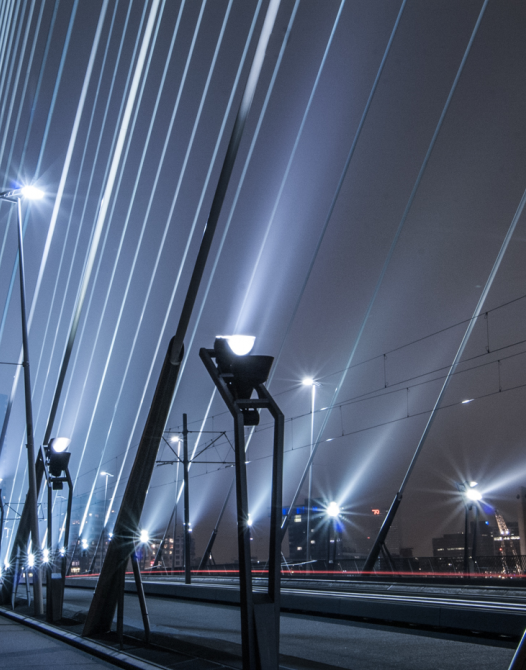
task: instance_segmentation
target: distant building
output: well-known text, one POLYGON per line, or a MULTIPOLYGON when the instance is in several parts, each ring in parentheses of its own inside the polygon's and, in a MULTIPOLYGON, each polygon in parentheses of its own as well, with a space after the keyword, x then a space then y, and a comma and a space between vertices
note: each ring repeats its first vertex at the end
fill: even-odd
POLYGON ((521 555, 521 538, 519 534, 519 522, 506 522, 508 532, 499 533, 497 532, 493 538, 494 542, 494 551, 495 555, 512 556, 517 556, 521 555))
MULTIPOLYGON (((501 533, 498 527, 492 525, 486 520, 480 520, 477 525, 476 554, 480 557, 491 557, 499 555, 517 555, 520 551, 520 543, 518 533, 518 524, 513 522, 507 523, 508 533, 501 533)), ((439 538, 432 538, 433 557, 463 558, 465 541, 463 532, 446 534, 439 538)), ((468 539, 468 550, 471 555, 475 525, 473 520, 470 524, 470 533, 468 539)))
POLYGON ((433 556, 438 558, 442 557, 453 558, 463 558, 464 554, 464 547, 465 543, 464 538, 464 532, 460 533, 446 534, 439 538, 432 538, 433 556))
MULTIPOLYGON (((315 561, 337 560, 342 554, 342 522, 338 519, 333 520, 328 517, 324 506, 313 500, 310 511, 310 538, 307 538, 307 520, 309 508, 309 501, 305 499, 305 506, 296 506, 288 527, 289 547, 289 561, 293 563, 299 563, 307 561, 308 556, 307 547, 307 540, 310 544, 310 560, 315 561)), ((283 510, 284 515, 288 514, 289 508, 283 510)))
MULTIPOLYGON (((160 565, 167 569, 182 569, 184 566, 184 534, 182 533, 175 537, 175 544, 173 537, 166 536, 162 552, 160 565)), ((154 540, 148 547, 148 552, 145 559, 147 567, 152 567, 160 544, 159 540, 154 540)), ((195 543, 194 539, 190 534, 190 551, 191 565, 195 565, 195 543)))

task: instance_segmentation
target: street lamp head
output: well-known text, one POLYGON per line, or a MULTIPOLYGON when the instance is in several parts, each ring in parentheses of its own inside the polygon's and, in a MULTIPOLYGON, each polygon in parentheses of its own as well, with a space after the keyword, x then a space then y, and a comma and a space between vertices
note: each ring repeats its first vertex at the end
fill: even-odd
POLYGON ((36 200, 42 199, 44 195, 44 192, 32 185, 27 185, 20 189, 22 196, 27 199, 36 200))
POLYGON ((103 471, 99 473, 101 474, 99 475, 109 477, 114 477, 114 475, 108 472, 103 471))
POLYGON ((471 500, 474 501, 478 501, 482 499, 482 495, 478 489, 474 488, 468 488, 466 491, 466 497, 471 500))
POLYGON ((172 436, 170 439, 170 440, 172 443, 176 443, 180 442, 180 437, 178 436, 172 436))
POLYGON ((49 442, 49 447, 53 452, 58 453, 64 452, 67 448, 71 442, 71 438, 60 437, 52 438, 49 442))
MULTIPOLYGON (((235 353, 230 343, 231 338, 217 337, 214 343, 214 356, 216 360, 218 371, 227 385, 235 400, 246 400, 250 399, 255 388, 267 380, 274 360, 272 356, 252 355, 247 355, 249 350, 238 348, 238 351, 247 351, 242 354, 235 353)), ((254 426, 259 424, 259 414, 256 409, 250 408, 242 409, 245 426, 254 426)), ((251 337, 252 343, 255 338, 251 337)))
POLYGON ((140 531, 140 542, 143 543, 148 543, 149 541, 149 534, 147 530, 144 529, 140 531))
POLYGON ((225 340, 233 354, 239 356, 243 356, 249 354, 253 347, 255 342, 255 336, 243 335, 232 335, 228 336, 217 336, 217 338, 225 340))
POLYGON ((326 509, 326 512, 328 516, 334 518, 338 517, 340 513, 340 509, 339 505, 335 502, 334 501, 330 503, 326 509))
MULTIPOLYGON (((70 438, 58 437, 56 438, 52 438, 49 442, 47 452, 47 459, 50 475, 54 478, 61 478, 63 472, 67 470, 71 454, 65 451, 71 442, 70 438)), ((53 481, 53 490, 62 490, 63 486, 63 481, 53 481)))

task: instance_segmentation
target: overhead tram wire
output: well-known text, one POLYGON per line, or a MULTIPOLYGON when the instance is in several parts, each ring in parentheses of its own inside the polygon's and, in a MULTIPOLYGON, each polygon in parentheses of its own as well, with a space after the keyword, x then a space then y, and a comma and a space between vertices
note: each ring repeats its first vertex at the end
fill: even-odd
MULTIPOLYGON (((51 243, 55 228, 66 180, 68 175, 74 147, 85 102, 89 83, 91 78, 95 57, 104 21, 108 0, 104 0, 99 17, 95 35, 75 117, 57 193, 43 252, 32 300, 28 321, 28 328, 30 329, 38 300, 44 272, 46 267, 51 243)), ((0 438, 0 454, 3 447, 11 407, 20 375, 16 375, 13 385, 0 438)), ((39 170, 45 144, 44 139, 41 147, 38 161, 37 174, 39 170)), ((13 481, 12 490, 14 492, 18 470, 18 466, 13 481)), ((49 110, 47 128, 49 127, 51 109, 49 110)), ((70 21, 70 29, 73 22, 70 21)))
POLYGON ((526 190, 525 190, 508 230, 474 311, 473 316, 464 334, 441 389, 436 400, 413 456, 401 485, 389 510, 383 522, 377 538, 364 565, 363 571, 367 572, 372 570, 380 552, 381 547, 386 538, 397 510, 401 501, 407 483, 428 436, 439 408, 447 390, 450 381, 460 361, 466 345, 469 340, 478 316, 482 313, 482 309, 509 244, 523 210, 526 203, 526 190))
MULTIPOLYGON (((232 88, 214 150, 202 190, 195 216, 192 225, 192 230, 194 230, 201 212, 202 206, 225 129, 246 59, 251 40, 254 32, 259 14, 262 4, 262 0, 258 0, 257 6, 255 10, 243 52, 232 88)), ((123 465, 127 458, 140 413, 157 358, 160 347, 166 328, 175 296, 178 283, 182 270, 182 265, 181 265, 176 284, 171 295, 155 350, 152 357, 150 366, 141 397, 127 444, 123 465)), ((187 256, 189 245, 187 244, 184 253, 183 264, 187 256)), ((117 489, 115 486, 113 495, 115 496, 117 489)))
MULTIPOLYGON (((106 439, 101 456, 103 458, 106 450, 113 425, 134 353, 140 329, 149 300, 167 235, 171 224, 171 216, 185 173, 189 155, 192 148, 196 129, 199 122, 203 105, 207 95, 211 78, 233 2, 229 2, 216 47, 212 63, 202 96, 200 107, 194 123, 194 127, 180 173, 172 205, 172 209, 165 225, 164 231, 146 293, 131 347, 115 403, 106 439)), ((147 208, 129 275, 118 319, 107 360, 108 366, 121 318, 134 274, 138 256, 144 236, 151 209, 155 196, 159 179, 162 173, 164 160, 168 147, 179 106, 200 28, 207 2, 203 2, 196 24, 183 75, 180 84, 177 99, 166 135, 165 142, 156 173, 147 208)), ((87 519, 88 508, 91 501, 91 495, 81 523, 81 531, 87 519)), ((123 463, 115 483, 115 488, 118 487, 123 463)), ((93 481, 92 491, 97 482, 93 481)), ((108 369, 106 365, 104 372, 108 369)))
POLYGON ((489 0, 484 0, 469 41, 444 106, 419 172, 385 260, 374 290, 363 318, 349 357, 345 370, 335 391, 326 416, 319 430, 316 442, 310 455, 291 503, 289 511, 282 524, 283 533, 285 533, 291 518, 294 505, 301 492, 302 487, 315 456, 331 414, 332 408, 336 403, 340 391, 359 344, 369 317, 383 281, 414 200, 448 110, 455 91, 483 17, 489 0))

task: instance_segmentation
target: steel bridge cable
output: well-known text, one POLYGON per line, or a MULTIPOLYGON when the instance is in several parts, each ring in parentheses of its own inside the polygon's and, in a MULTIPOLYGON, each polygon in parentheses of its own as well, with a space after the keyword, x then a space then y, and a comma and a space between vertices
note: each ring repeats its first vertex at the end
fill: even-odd
MULTIPOLYGON (((287 328, 279 351, 269 379, 269 387, 274 375, 287 337, 307 284, 325 233, 346 175, 376 90, 381 75, 386 61, 403 12, 407 1, 403 0, 394 25, 385 51, 360 121, 338 185, 334 196, 321 234, 305 279, 287 328)), ((273 218, 291 166, 293 157, 306 121, 306 117, 311 105, 333 38, 343 7, 344 2, 342 2, 331 33, 308 103, 307 108, 300 127, 293 150, 293 154, 288 164, 272 214, 271 223, 273 218)), ((247 451, 256 428, 252 426, 244 449, 247 451)), ((262 249, 256 262, 258 263, 261 257, 262 249)), ((268 227, 265 239, 267 238, 270 226, 268 227)), ((251 284, 255 277, 252 273, 251 284)), ((241 317, 242 309, 238 321, 241 317)))
MULTIPOLYGON (((131 266, 125 291, 121 304, 117 321, 112 338, 96 400, 85 441, 86 447, 102 391, 113 350, 130 287, 133 278, 137 260, 144 235, 149 213, 161 171, 162 165, 167 149, 175 119, 179 108, 179 104, 193 54, 202 19, 206 5, 206 0, 202 5, 196 25, 179 90, 166 138, 154 183, 151 192, 148 212, 145 216, 131 266)), ((139 321, 136 330, 118 395, 116 400, 108 434, 111 430, 123 387, 135 348, 140 328, 149 297, 168 230, 170 221, 168 220, 166 224, 161 244, 150 280, 139 321)), ((82 533, 86 520, 98 473, 97 473, 92 488, 88 503, 81 522, 80 533, 82 533)), ((107 444, 107 440, 100 458, 103 458, 107 444)), ((119 482, 119 476, 115 482, 116 487, 119 482)), ((98 469, 100 470, 101 461, 98 469)))
MULTIPOLYGON (((180 383, 188 358, 188 354, 193 344, 197 330, 211 286, 219 260, 245 178, 266 112, 268 105, 282 61, 299 6, 301 0, 296 0, 287 27, 264 101, 240 178, 229 214, 207 284, 187 349, 187 354, 183 360, 180 373, 176 384, 172 406, 175 400, 180 383)), ((190 458, 193 459, 212 405, 213 398, 215 397, 216 389, 214 389, 211 396, 200 431, 190 458)), ((177 498, 178 502, 183 490, 184 482, 180 488, 177 498)), ((189 470, 192 464, 190 463, 189 470)))
MULTIPOLYGON (((43 156, 60 83, 65 59, 67 52, 76 11, 79 0, 75 0, 63 49, 55 86, 49 110, 45 129, 37 163, 36 174, 38 174, 43 156)), ((45 266, 46 266, 50 243, 53 236, 57 215, 62 193, 59 193, 56 198, 51 222, 49 228, 34 295, 28 320, 28 327, 30 329, 45 266)), ((3 448, 12 405, 18 384, 19 378, 19 370, 14 378, 0 436, 0 456, 3 448)), ((13 269, 7 303, 5 307, 5 312, 9 305, 18 265, 18 255, 13 269)), ((69 169, 69 162, 66 157, 67 169, 65 163, 62 175, 62 188, 69 169)), ((70 140, 70 145, 68 149, 69 160, 71 160, 72 145, 70 140)), ((24 223, 23 234, 27 226, 27 214, 24 223)), ((19 362, 22 362, 22 350, 19 357, 19 362)), ((76 131, 70 136, 76 138, 76 131)), ((81 121, 77 111, 77 121, 81 121)))
MULTIPOLYGON (((33 40, 31 49, 26 66, 26 74, 22 91, 20 97, 21 102, 25 100, 30 79, 39 34, 45 5, 45 0, 40 3, 40 9, 34 31, 33 40)), ((7 162, 6 174, 9 174, 16 140, 24 106, 21 103, 18 108, 17 116, 14 128, 11 134, 11 146, 7 162)), ((37 92, 39 88, 40 77, 37 86, 37 92)), ((36 91, 35 98, 38 94, 36 91)))
MULTIPOLYGON (((193 230, 199 217, 214 165, 221 143, 230 112, 238 86, 241 75, 262 4, 262 0, 259 0, 256 8, 245 44, 227 106, 224 114, 222 123, 215 146, 203 187, 192 226, 193 230)), ((175 297, 176 287, 174 287, 170 299, 158 340, 155 348, 146 380, 126 448, 123 462, 121 472, 128 455, 131 445, 132 438, 136 428, 139 416, 140 410, 143 404, 165 330, 169 317, 172 305, 175 297)), ((111 503, 112 505, 118 488, 114 486, 114 491, 111 503)))
POLYGON ((290 520, 294 504, 299 496, 309 468, 313 461, 333 408, 337 401, 338 396, 347 374, 347 370, 351 364, 365 328, 369 315, 372 309, 404 226, 432 152, 459 80, 462 73, 476 35, 489 0, 484 0, 474 28, 448 96, 416 180, 386 258, 354 343, 345 370, 335 391, 326 416, 319 431, 312 453, 308 459, 303 473, 291 503, 288 513, 283 522, 282 527, 284 533, 290 520))
MULTIPOLYGON (((49 52, 53 30, 55 23, 58 4, 59 0, 57 0, 48 31, 46 45, 41 62, 38 80, 33 98, 33 102, 31 110, 20 161, 20 166, 23 166, 31 132, 35 109, 39 96, 43 75, 49 52)), ((8 289, 6 299, 0 324, 0 342, 1 342, 4 330, 9 306, 18 268, 18 254, 17 254, 8 289)), ((36 33, 33 47, 32 56, 36 45, 38 34, 36 33)), ((0 454, 2 449, 3 442, 0 438, 0 454)), ((14 146, 15 137, 13 137, 12 151, 14 146)), ((40 25, 40 21, 37 27, 37 32, 40 25)), ((24 222, 27 223, 27 216, 24 222)), ((9 164, 11 160, 10 155, 9 164)))
POLYGON ((200 321, 223 248, 239 198, 259 134, 266 112, 269 101, 282 61, 292 26, 294 22, 300 0, 296 0, 287 28, 273 73, 251 142, 230 210, 205 290, 188 345, 186 348, 186 355, 182 361, 181 368, 177 381, 172 402, 172 407, 174 402, 183 376, 187 361, 189 358, 189 352, 193 344, 200 321))
MULTIPOLYGON (((59 431, 62 424, 65 409, 67 405, 70 391, 87 323, 103 257, 110 229, 112 224, 117 195, 120 189, 122 177, 134 131, 139 108, 144 89, 145 79, 143 78, 140 91, 137 97, 135 113, 128 134, 127 144, 121 164, 120 173, 106 230, 105 236, 99 256, 99 261, 92 285, 91 292, 86 311, 86 316, 83 323, 65 396, 59 421, 59 431)), ((98 207, 102 204, 104 185, 107 180, 113 155, 118 137, 134 69, 135 58, 140 44, 140 40, 135 40, 134 47, 127 76, 114 130, 102 181, 102 187, 97 197, 98 207)), ((89 196, 97 169, 96 163, 102 144, 102 129, 101 129, 87 190, 87 195, 81 215, 81 224, 83 221, 86 213, 89 196)), ((116 66, 105 110, 102 127, 104 129, 110 107, 117 70, 116 66)), ((84 379, 81 397, 83 397, 93 358, 95 346, 93 346, 90 362, 84 379)), ((147 11, 147 7, 145 3, 142 14, 138 32, 140 36, 147 11)), ((75 426, 80 409, 78 405, 72 425, 75 426)), ((120 61, 122 47, 117 55, 120 61)), ((146 69, 148 70, 151 57, 151 52, 146 69)), ((73 268, 71 264, 68 282, 73 268)), ((98 333, 94 342, 98 342, 98 333)))
MULTIPOLYGON (((213 74, 231 10, 233 0, 231 0, 225 13, 220 33, 205 85, 189 142, 181 170, 159 250, 139 321, 141 324, 147 304, 166 238, 173 213, 194 141, 198 126, 213 74)), ((109 437, 118 408, 138 336, 138 327, 131 349, 117 398, 98 469, 100 469, 108 443, 109 437)), ((154 192, 162 170, 162 166, 167 148, 168 138, 171 133, 173 124, 178 107, 180 96, 178 97, 168 132, 167 140, 162 153, 146 213, 139 243, 140 245, 151 207, 154 200, 154 192)), ((190 51, 187 63, 189 67, 202 13, 198 21, 193 42, 190 51)), ((195 227, 195 225, 190 233, 183 259, 184 263, 195 227)), ((187 67, 183 76, 180 94, 186 78, 187 67)), ((127 297, 129 285, 128 283, 123 302, 122 308, 127 297)), ((133 263, 132 274, 139 248, 138 246, 133 263)), ((174 289, 176 291, 181 271, 181 267, 174 289)), ((116 484, 116 487, 119 483, 119 479, 122 472, 122 466, 116 484)), ((206 3, 202 4, 202 12, 204 11, 206 3)), ((92 485, 96 486, 96 477, 92 485)), ((129 281, 131 283, 131 273, 129 281)))
MULTIPOLYGON (((120 0, 116 1, 106 41, 106 46, 101 64, 97 86, 92 107, 77 178, 71 203, 70 212, 62 247, 62 251, 55 275, 55 282, 43 336, 43 343, 32 388, 36 389, 40 372, 45 344, 47 340, 59 283, 69 288, 72 271, 75 266, 78 246, 84 222, 84 216, 81 217, 80 222, 77 226, 77 233, 73 252, 69 254, 70 258, 69 272, 65 282, 60 282, 60 277, 66 254, 66 250, 81 179, 88 147, 91 146, 91 136, 97 103, 115 22, 116 15, 120 0)), ((56 346, 68 293, 64 290, 58 317, 54 318, 55 330, 51 351, 47 358, 47 367, 35 420, 35 427, 38 422, 56 346)), ((52 412, 48 422, 48 428, 42 444, 47 444, 49 437, 48 433, 52 427, 54 417, 52 412)), ((61 386, 57 384, 55 395, 60 397, 61 386)), ((105 117, 99 135, 99 148, 104 125, 105 117)), ((97 157, 97 153, 93 159, 92 174, 94 169, 97 157)), ((106 111, 111 97, 111 89, 106 104, 106 111)), ((80 311, 82 304, 75 306, 75 311, 80 311)), ((89 198, 85 197, 84 208, 89 198)), ((87 265, 85 256, 83 266, 87 265)), ((89 248, 89 244, 86 248, 86 256, 89 248)), ((114 68, 114 78, 116 73, 116 68, 114 68)), ((71 336, 68 340, 69 345, 71 341, 71 336)), ((65 353, 62 360, 66 360, 65 353)), ((74 317, 70 320, 74 323, 74 317)))
MULTIPOLYGON (((168 230, 192 148, 202 112, 225 32, 233 1, 230 0, 226 11, 218 40, 205 85, 189 142, 181 170, 159 250, 151 280, 143 306, 143 310, 139 321, 141 322, 146 308, 149 297, 168 230)), ((100 469, 118 408, 133 354, 138 333, 137 329, 117 398, 105 443, 101 456, 100 469)), ((158 180, 160 176, 167 146, 166 141, 160 160, 152 191, 148 205, 139 242, 139 247, 154 198, 154 194, 158 180)), ((175 284, 174 291, 176 291, 182 271, 182 267, 186 259, 195 228, 195 224, 189 234, 183 258, 175 284)), ((131 282, 131 275, 126 289, 124 298, 122 302, 121 313, 124 308, 124 302, 126 301, 130 282, 131 282)), ((170 136, 178 105, 177 102, 168 132, 170 136)), ((139 251, 138 246, 133 263, 134 268, 137 255, 139 251)), ((201 8, 204 10, 205 2, 201 8)))
MULTIPOLYGON (((124 241, 124 237, 127 229, 130 211, 128 213, 114 263, 110 280, 106 288, 106 295, 93 344, 86 374, 85 373, 80 397, 72 424, 74 429, 77 421, 91 368, 95 356, 96 348, 103 324, 103 319, 113 284, 117 265, 124 241)), ((70 377, 59 423, 61 425, 71 386, 88 319, 89 314, 101 266, 109 228, 109 225, 101 252, 97 269, 91 289, 91 293, 86 312, 86 317, 81 332, 73 366, 73 371, 70 377)), ((121 168, 113 202, 112 210, 110 216, 110 225, 113 218, 114 211, 124 172, 124 167, 126 163, 131 144, 147 78, 147 76, 143 76, 141 87, 136 101, 134 117, 129 130, 126 149, 121 164, 121 168)), ((163 0, 154 35, 151 42, 155 44, 166 0, 163 0)), ((77 473, 74 480, 74 488, 78 479, 87 444, 86 440, 81 453, 81 458, 77 468, 77 473)), ((145 70, 148 73, 154 48, 151 48, 145 70)))
MULTIPOLYGON (((105 51, 100 70, 99 79, 93 105, 80 166, 67 229, 68 233, 73 215, 77 194, 86 153, 90 141, 91 131, 104 70, 119 2, 117 0, 114 10, 108 34, 105 51)), ((100 148, 114 86, 132 6, 130 2, 122 31, 122 36, 113 71, 112 81, 106 99, 106 105, 92 167, 90 179, 87 190, 89 195, 100 148)), ((65 285, 69 286, 71 274, 74 266, 81 231, 83 226, 88 198, 86 196, 74 248, 71 258, 69 272, 65 285)), ((56 344, 66 300, 66 294, 64 292, 51 352, 49 359, 44 390, 48 378, 52 359, 56 344)), ((63 359, 63 368, 67 366, 68 344, 70 353, 75 337, 75 333, 70 334, 63 359)), ((62 257, 56 274, 55 287, 53 294, 52 304, 53 304, 58 283, 66 244, 65 240, 63 247, 62 257)), ((128 75, 124 89, 125 94, 122 100, 118 116, 119 122, 122 116, 125 98, 128 88, 131 75, 131 70, 128 75)), ((54 414, 52 410, 43 443, 47 443, 54 421, 54 414)), ((59 377, 55 393, 55 399, 60 397, 62 387, 59 377)), ((46 340, 52 309, 50 309, 44 336, 46 340)), ((116 139, 117 131, 113 137, 109 154, 112 154, 116 139)), ((136 43, 130 63, 134 62, 138 47, 136 43)), ((142 29, 143 22, 146 11, 145 6, 138 31, 142 29)), ((43 389, 37 416, 37 422, 44 396, 43 389)), ((82 309, 82 303, 77 303, 75 310, 79 314, 82 309)), ((106 241, 105 237, 100 256, 102 257, 106 241)), ((36 381, 40 367, 40 358, 34 388, 36 388, 36 381)), ((106 182, 108 165, 102 183, 106 182)), ((57 498, 53 499, 53 510, 57 498)), ((75 323, 75 314, 72 318, 72 323, 75 323)), ((45 495, 43 489, 41 496, 45 495)))
MULTIPOLYGON (((67 151, 56 198, 46 239, 43 253, 28 319, 28 329, 31 326, 38 299, 55 227, 66 181, 68 174, 80 122, 92 73, 95 58, 109 0, 104 0, 101 10, 86 72, 67 151)), ((8 418, 7 411, 0 439, 0 452, 4 443, 8 418)), ((20 374, 16 374, 10 399, 11 405, 20 374)), ((12 487, 14 491, 17 473, 15 473, 12 487)), ((39 158, 39 164, 42 157, 42 149, 39 158)), ((21 360, 22 353, 18 359, 21 360)))
MULTIPOLYGON (((17 43, 15 47, 15 58, 18 64, 17 66, 15 78, 11 92, 9 106, 7 112, 7 117, 4 126, 4 133, 2 142, 0 148, 0 161, 2 160, 11 122, 12 115, 18 89, 23 62, 23 55, 26 49, 26 45, 28 40, 30 27, 35 4, 35 0, 31 0, 31 4, 28 17, 26 20, 26 28, 20 51, 18 58, 16 58, 16 53, 18 50, 18 42, 22 29, 23 21, 20 22, 19 33, 17 37, 17 43)), ((4 111, 8 103, 8 97, 6 94, 2 108, 2 112, 0 116, 0 126, 3 121, 4 111)), ((27 82, 28 73, 26 69, 26 80, 27 82)), ((7 87, 9 90, 9 82, 7 87)))
MULTIPOLYGON (((21 2, 17 2, 13 4, 17 9, 15 16, 10 17, 7 24, 14 29, 8 31, 9 36, 5 43, 5 48, 0 67, 1 76, 0 77, 0 97, 3 97, 4 101, 2 105, 2 112, 0 115, 0 120, 3 115, 6 100, 8 97, 8 90, 9 84, 16 59, 16 52, 12 50, 13 42, 16 32, 18 41, 22 19, 18 22, 18 17, 21 13, 21 2), (7 65, 11 60, 11 66, 7 65), (18 23, 18 30, 15 29, 18 23), (11 58, 8 57, 11 53, 11 58)), ((25 11, 27 0, 24 0, 23 4, 24 8, 22 12, 25 11)))
POLYGON ((436 412, 439 408, 452 376, 453 376, 478 318, 481 314, 485 302, 499 268, 510 242, 522 212, 526 203, 526 191, 525 189, 519 204, 490 273, 470 321, 459 346, 428 420, 402 483, 399 490, 400 496, 404 491, 411 473, 415 466, 417 458, 422 450, 435 418, 436 412))

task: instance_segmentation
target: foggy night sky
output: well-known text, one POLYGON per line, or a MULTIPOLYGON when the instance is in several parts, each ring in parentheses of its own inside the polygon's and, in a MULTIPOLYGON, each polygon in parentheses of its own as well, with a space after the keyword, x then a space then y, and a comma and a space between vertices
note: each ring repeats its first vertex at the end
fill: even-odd
MULTIPOLYGON (((56 222, 29 333, 36 445, 42 442, 90 240, 101 208, 108 210, 53 434, 72 437, 70 470, 75 481, 74 518, 82 518, 89 498, 99 505, 104 496, 104 470, 114 474, 108 489, 117 511, 168 344, 177 323, 267 3, 263 1, 215 158, 214 153, 258 2, 254 0, 18 0, 3 0, 0 40, 0 169, 2 191, 29 182, 46 191, 45 200, 24 205, 28 303, 32 303, 51 220, 56 222), (131 112, 120 157, 115 158, 128 100, 131 112), (145 59, 135 95, 131 86, 143 44, 145 59), (117 169, 109 200, 101 204, 113 163, 117 169)), ((482 0, 408 0, 375 95, 306 287, 301 294, 326 218, 401 4, 398 0, 283 0, 266 58, 186 340, 186 361, 167 427, 178 431, 187 412, 191 430, 230 431, 232 422, 221 400, 215 396, 204 424, 214 386, 198 356, 199 347, 212 346, 215 335, 241 332, 257 336, 255 352, 280 356, 269 388, 286 416, 284 504, 290 504, 309 453, 311 392, 300 383, 306 375, 318 380, 316 410, 329 406, 349 357, 384 262, 483 4, 482 0)), ((349 534, 363 510, 389 506, 401 482, 467 323, 449 328, 470 318, 526 186, 526 42, 526 6, 518 0, 490 0, 447 114, 362 337, 342 387, 313 464, 314 496, 343 505, 349 534)), ((431 555, 431 537, 462 530, 463 510, 454 482, 473 478, 507 520, 517 519, 515 494, 526 481, 523 446, 526 423, 526 300, 526 281, 523 214, 498 273, 463 359, 413 474, 399 512, 403 545, 421 556, 431 555)), ((221 463, 191 466, 190 501, 197 555, 201 555, 233 476, 230 445, 222 438, 200 458, 221 463)), ((1 362, 17 362, 21 345, 18 284, 7 297, 16 254, 15 208, 4 202, 0 208, 0 285, 5 325, 0 340, 1 362)), ((248 449, 249 498, 255 530, 254 554, 264 559, 270 487, 271 418, 264 415, 248 449)), ((16 507, 27 491, 23 381, 21 376, 0 464, 2 495, 16 507)), ((176 498, 175 465, 155 469, 142 520, 153 531, 164 530, 176 498)), ((234 557, 235 515, 233 497, 218 537, 216 561, 234 557)), ((0 365, 0 394, 10 394, 15 367, 0 365)), ((161 446, 158 458, 171 459, 169 448, 161 446)), ((324 412, 315 412, 315 434, 324 412)), ((7 523, 10 538, 14 515, 10 510, 7 523)), ((198 451, 212 438, 204 432, 198 451)))

